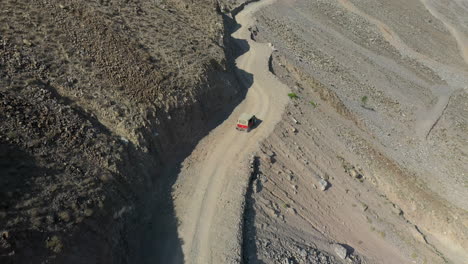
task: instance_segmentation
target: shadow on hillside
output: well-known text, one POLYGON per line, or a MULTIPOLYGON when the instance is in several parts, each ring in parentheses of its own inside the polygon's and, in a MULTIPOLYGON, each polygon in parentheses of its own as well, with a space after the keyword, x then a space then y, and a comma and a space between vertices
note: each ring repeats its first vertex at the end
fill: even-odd
POLYGON ((175 167, 167 170, 161 178, 165 178, 167 182, 158 185, 158 190, 155 190, 159 197, 155 197, 153 206, 148 209, 154 214, 145 224, 143 236, 141 243, 141 255, 136 257, 142 263, 162 263, 175 264, 184 263, 184 258, 182 250, 182 242, 179 238, 178 233, 178 222, 175 213, 173 201, 171 195, 173 183, 174 185, 179 168, 175 167))
MULTIPOLYGON (((235 108, 245 97, 248 90, 253 85, 253 75, 238 68, 235 62, 236 58, 249 51, 250 47, 246 40, 232 38, 230 35, 225 40, 225 55, 227 59, 227 72, 219 74, 228 74, 237 84, 237 91, 228 104, 221 104, 218 109, 205 109, 212 118, 205 122, 206 126, 204 131, 195 136, 192 143, 184 148, 183 152, 180 152, 172 165, 167 165, 164 173, 161 178, 164 182, 157 184, 158 188, 155 192, 159 196, 154 198, 155 202, 150 209, 153 213, 152 217, 146 223, 144 236, 141 242, 141 251, 143 255, 137 258, 142 259, 144 263, 155 263, 180 264, 188 261, 184 257, 182 250, 183 241, 179 238, 178 231, 178 220, 175 214, 174 202, 172 198, 172 189, 181 171, 182 163, 190 154, 195 148, 197 143, 213 129, 222 123, 228 118, 235 108), (217 113, 213 116, 212 112, 217 113)), ((241 27, 229 16, 223 15, 225 32, 234 32, 241 27)))
MULTIPOLYGON (((254 206, 255 204, 255 200, 253 197, 254 189, 254 185, 259 174, 259 159, 255 157, 254 164, 254 170, 251 176, 248 189, 246 194, 246 198, 245 209, 243 219, 244 223, 243 236, 243 242, 242 255, 243 263, 250 264, 264 264, 264 262, 258 259, 256 243, 257 229, 256 231, 255 222, 256 214, 254 206)), ((261 191, 261 184, 256 186, 257 191, 261 191)))
POLYGON ((46 238, 45 233, 30 229, 28 221, 22 221, 24 218, 23 212, 16 207, 21 202, 27 201, 31 194, 34 186, 31 182, 39 175, 46 174, 53 175, 55 172, 51 169, 41 167, 33 156, 28 153, 16 144, 7 142, 2 138, 0 133, 0 212, 6 215, 9 214, 9 217, 0 217, 0 263, 31 263, 31 259, 42 260, 47 258, 47 251, 43 249, 43 242, 46 238), (12 221, 17 221, 12 227, 11 223, 12 221))

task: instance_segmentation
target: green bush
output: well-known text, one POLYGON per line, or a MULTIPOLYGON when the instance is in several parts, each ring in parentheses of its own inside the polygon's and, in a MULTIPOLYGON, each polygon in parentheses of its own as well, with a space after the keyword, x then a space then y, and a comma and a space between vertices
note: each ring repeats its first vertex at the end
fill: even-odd
POLYGON ((367 104, 368 98, 367 96, 363 96, 361 99, 362 104, 365 105, 367 104))
POLYGON ((299 98, 297 94, 293 93, 288 93, 289 98, 292 99, 298 99, 299 98))

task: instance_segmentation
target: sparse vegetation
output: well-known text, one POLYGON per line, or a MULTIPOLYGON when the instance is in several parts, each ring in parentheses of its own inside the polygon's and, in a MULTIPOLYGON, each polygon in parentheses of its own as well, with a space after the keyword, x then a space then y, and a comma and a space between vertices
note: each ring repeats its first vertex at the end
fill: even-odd
POLYGON ((368 110, 375 111, 374 108, 370 107, 368 104, 369 99, 367 95, 366 95, 362 97, 361 98, 361 107, 362 107, 368 110))
POLYGON ((16 134, 18 133, 14 131, 10 131, 6 133, 6 137, 12 139, 16 138, 18 134, 16 134))
POLYGON ((362 106, 366 106, 368 101, 368 96, 364 96, 361 98, 361 102, 362 106))
POLYGON ((317 107, 317 104, 313 101, 312 100, 308 102, 313 106, 311 107, 315 108, 317 107))
POLYGON ((291 99, 299 99, 299 96, 295 93, 288 93, 288 97, 291 99))
POLYGON ((63 247, 62 243, 59 237, 57 236, 53 236, 52 238, 48 238, 46 241, 46 248, 47 248, 56 253, 60 253, 63 247))
POLYGON ((88 208, 87 207, 84 211, 84 214, 89 217, 90 216, 93 214, 93 210, 88 208))
POLYGON ((41 218, 37 217, 32 217, 31 219, 31 223, 34 228, 38 228, 40 227, 42 223, 41 218))
POLYGON ((67 211, 63 211, 58 214, 58 215, 60 219, 66 222, 68 222, 70 219, 70 215, 67 211))
POLYGON ((378 231, 378 232, 382 238, 385 238, 386 237, 386 233, 383 231, 378 231))
POLYGON ((55 220, 53 216, 51 215, 47 215, 46 218, 46 223, 49 225, 51 225, 55 223, 55 220))

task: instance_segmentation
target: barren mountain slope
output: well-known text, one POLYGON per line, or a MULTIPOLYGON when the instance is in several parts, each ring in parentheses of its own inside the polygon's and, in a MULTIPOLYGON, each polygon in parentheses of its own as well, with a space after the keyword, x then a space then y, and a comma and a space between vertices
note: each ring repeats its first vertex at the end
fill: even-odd
MULTIPOLYGON (((264 142, 265 152, 273 151, 273 162, 268 158, 260 159, 260 178, 253 184, 261 186, 249 201, 251 214, 247 214, 246 223, 250 222, 250 232, 246 237, 256 234, 256 240, 246 247, 259 258, 251 258, 253 263, 267 263, 283 261, 281 255, 290 255, 302 264, 301 254, 291 252, 297 247, 318 247, 334 255, 331 243, 344 243, 370 263, 464 263, 467 257, 468 229, 467 198, 467 99, 468 67, 463 57, 463 44, 443 22, 456 20, 461 11, 442 14, 450 20, 441 21, 434 17, 430 8, 418 1, 338 1, 280 1, 258 13, 258 41, 270 42, 279 50, 273 59, 272 70, 294 89, 299 99, 295 100, 273 136, 264 142), (327 178, 331 185, 327 192, 318 191, 320 178, 327 178), (349 173, 353 165, 358 172, 349 173)), ((465 32, 462 23, 458 32, 465 32)))
POLYGON ((226 46, 230 44, 225 34, 230 19, 222 17, 217 1, 24 1, 2 0, 0 6, 0 263, 139 263, 144 255, 138 252, 148 221, 155 212, 149 210, 160 198, 163 189, 161 183, 162 171, 188 150, 197 140, 214 126, 214 113, 221 113, 229 108, 242 94, 233 73, 232 56, 226 46))

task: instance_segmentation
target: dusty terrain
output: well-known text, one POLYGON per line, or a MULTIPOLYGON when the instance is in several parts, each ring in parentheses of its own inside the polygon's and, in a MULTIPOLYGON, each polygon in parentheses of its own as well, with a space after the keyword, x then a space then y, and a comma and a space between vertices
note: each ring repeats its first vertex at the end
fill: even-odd
POLYGON ((408 263, 464 263, 468 256, 468 188, 467 121, 468 117, 467 4, 464 0, 423 1, 345 0, 271 0, 245 5, 244 1, 118 1, 28 1, 0 0, 0 263, 408 263), (240 112, 253 112, 262 122, 249 133, 240 133, 233 128, 240 112))
POLYGON ((257 41, 270 42, 278 49, 273 58, 272 71, 298 95, 289 105, 283 119, 269 138, 262 143, 256 180, 252 184, 246 212, 245 259, 247 263, 308 263, 308 250, 318 250, 336 257, 334 243, 344 244, 365 263, 465 263, 468 255, 467 172, 467 94, 468 68, 465 56, 466 46, 466 2, 454 1, 442 8, 434 1, 279 1, 257 13, 257 41), (326 191, 321 191, 319 181, 322 177, 331 184, 326 191))

